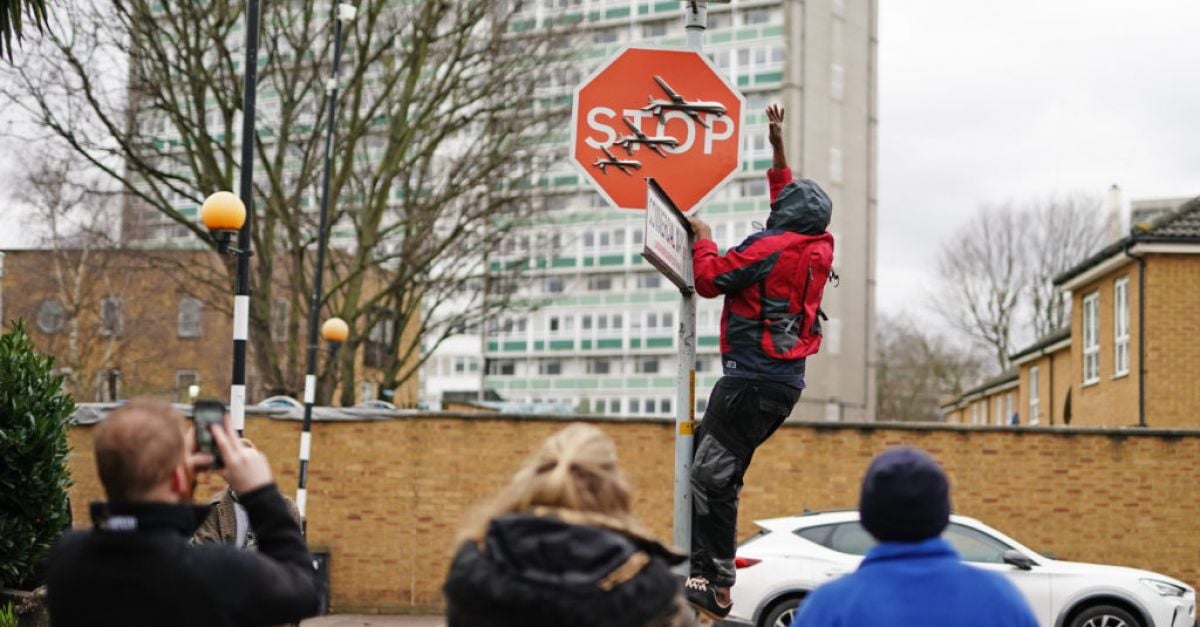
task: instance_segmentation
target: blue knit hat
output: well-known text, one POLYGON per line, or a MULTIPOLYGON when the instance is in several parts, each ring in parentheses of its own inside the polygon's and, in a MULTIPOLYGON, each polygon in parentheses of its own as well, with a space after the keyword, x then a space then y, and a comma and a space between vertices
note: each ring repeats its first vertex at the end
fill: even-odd
POLYGON ((917 449, 902 447, 888 450, 876 457, 868 469, 863 481, 859 506, 861 523, 869 533, 881 542, 915 542, 939 536, 948 524, 950 511, 949 484, 946 475, 937 463, 927 454, 917 449))

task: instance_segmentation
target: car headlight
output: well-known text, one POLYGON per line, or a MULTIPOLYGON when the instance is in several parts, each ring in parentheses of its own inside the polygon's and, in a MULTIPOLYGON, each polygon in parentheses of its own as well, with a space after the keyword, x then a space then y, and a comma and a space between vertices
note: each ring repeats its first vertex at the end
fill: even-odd
POLYGON ((1182 597, 1186 594, 1186 589, 1182 587, 1163 581, 1151 579, 1141 579, 1140 581, 1160 595, 1170 597, 1182 597))

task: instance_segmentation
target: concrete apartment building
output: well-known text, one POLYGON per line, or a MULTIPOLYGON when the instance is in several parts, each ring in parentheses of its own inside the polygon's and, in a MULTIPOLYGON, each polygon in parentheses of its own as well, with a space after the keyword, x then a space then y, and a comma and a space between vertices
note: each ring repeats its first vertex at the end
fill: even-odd
MULTIPOLYGON (((876 2, 872 0, 734 0, 727 4, 710 4, 704 53, 746 97, 741 171, 699 210, 722 248, 734 246, 765 222, 769 209, 765 171, 772 162, 763 107, 776 100, 786 106, 787 151, 795 174, 815 179, 829 193, 835 208, 831 230, 837 238, 834 269, 841 275, 840 286, 827 286, 823 308, 830 315, 822 350, 808 362, 807 389, 793 416, 811 420, 872 420, 875 414, 873 365, 876 184, 876 2)), ((460 339, 444 344, 425 367, 422 398, 436 404, 439 393, 487 390, 507 400, 604 414, 673 417, 678 292, 641 258, 643 216, 611 210, 568 161, 568 133, 560 136, 562 158, 543 175, 551 210, 511 251, 513 259, 532 255, 533 278, 518 293, 535 311, 501 316, 482 329, 483 339, 460 339), (473 369, 481 362, 477 347, 481 347, 487 364, 478 375, 473 369)), ((629 44, 684 47, 683 2, 672 0, 547 0, 531 5, 515 26, 529 29, 568 14, 582 17, 580 61, 563 69, 561 81, 545 89, 544 97, 557 106, 570 106, 572 90, 601 63, 629 44)), ((718 343, 721 301, 703 299, 698 307, 697 412, 703 412, 710 389, 721 375, 718 343)))
POLYGON ((1193 428, 1200 424, 1200 389, 1194 384, 1200 369, 1193 346, 1200 331, 1200 211, 1200 198, 1181 203, 1176 201, 1133 202, 1134 208, 1155 206, 1155 216, 1135 216, 1133 230, 1055 279, 1057 288, 1069 294, 1072 309, 1069 327, 1047 336, 1010 356, 1015 370, 983 384, 941 406, 947 422, 983 424, 1015 424, 1084 427, 1120 427, 1193 428), (1015 408, 998 419, 994 407, 1008 407, 1015 392, 1015 408))
MULTIPOLYGON (((705 51, 716 66, 747 97, 741 171, 699 210, 722 247, 734 246, 766 221, 769 210, 764 172, 771 162, 763 107, 775 100, 787 107, 787 148, 794 172, 820 182, 834 202, 835 266, 842 282, 826 289, 824 308, 830 318, 821 352, 809 361, 807 389, 794 415, 817 420, 867 420, 875 418, 873 365, 876 183, 877 1, 873 0, 734 0, 710 5, 705 51)), ((426 350, 429 358, 421 372, 421 399, 436 407, 444 396, 498 398, 518 403, 631 416, 673 416, 678 293, 640 258, 642 217, 609 209, 568 161, 567 131, 549 140, 562 143, 561 157, 543 172, 537 184, 546 191, 549 211, 493 263, 531 257, 529 280, 514 287, 527 308, 503 315, 426 350)), ((539 0, 527 2, 513 23, 514 37, 558 19, 580 19, 579 54, 538 94, 546 107, 569 107, 573 88, 603 61, 633 42, 682 48, 684 2, 677 0, 539 0)), ((709 390, 721 374, 718 347, 720 301, 704 301, 698 311, 697 409, 703 412, 709 390)), ((122 218, 125 243, 145 247, 189 245, 193 242, 182 227, 132 205, 122 218)), ((196 217, 195 203, 181 196, 171 199, 180 215, 196 217)), ((259 109, 265 121, 277 103, 268 90, 260 94, 259 109)), ((333 225, 333 245, 352 239, 342 224, 333 225)), ((300 200, 315 208, 311 193, 300 200)))

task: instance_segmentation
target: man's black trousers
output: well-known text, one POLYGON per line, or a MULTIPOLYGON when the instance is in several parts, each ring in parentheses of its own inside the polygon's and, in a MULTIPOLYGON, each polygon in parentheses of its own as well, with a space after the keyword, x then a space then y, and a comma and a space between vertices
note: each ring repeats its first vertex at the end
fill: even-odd
POLYGON ((785 384, 724 376, 718 380, 710 395, 704 418, 694 434, 696 445, 690 477, 693 499, 691 575, 704 577, 716 586, 732 586, 735 581, 736 524, 739 498, 744 476, 756 448, 768 439, 787 417, 800 397, 801 390, 785 384))

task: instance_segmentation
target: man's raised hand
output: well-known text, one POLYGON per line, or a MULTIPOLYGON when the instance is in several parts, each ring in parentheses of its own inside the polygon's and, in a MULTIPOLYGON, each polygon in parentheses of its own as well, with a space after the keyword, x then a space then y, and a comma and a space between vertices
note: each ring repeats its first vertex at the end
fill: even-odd
POLYGON ((785 111, 783 107, 776 103, 772 103, 766 107, 766 113, 769 124, 769 140, 772 146, 781 146, 783 141, 782 127, 785 111))

